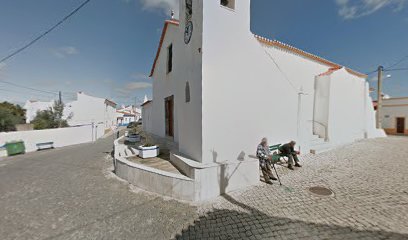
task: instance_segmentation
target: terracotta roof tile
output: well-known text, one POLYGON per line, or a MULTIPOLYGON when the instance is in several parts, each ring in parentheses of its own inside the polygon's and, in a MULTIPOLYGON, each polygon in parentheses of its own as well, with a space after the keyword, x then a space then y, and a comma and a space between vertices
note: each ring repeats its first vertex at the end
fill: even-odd
MULTIPOLYGON (((304 57, 309 59, 323 64, 329 66, 331 69, 335 69, 334 68, 338 69, 342 68, 342 66, 328 60, 302 50, 287 44, 276 40, 272 40, 256 35, 254 35, 257 40, 262 43, 266 45, 276 47, 287 51, 304 57)), ((358 76, 358 77, 367 78, 367 75, 358 72, 348 68, 345 69, 351 74, 358 76)))
MULTIPOLYGON (((323 64, 329 66, 330 68, 334 68, 338 69, 342 68, 342 66, 328 60, 302 50, 282 42, 276 40, 272 40, 256 35, 254 35, 257 40, 263 44, 279 48, 293 53, 323 64)), ((155 59, 149 76, 151 77, 153 76, 163 43, 167 30, 169 23, 174 25, 179 26, 179 21, 173 19, 171 20, 166 20, 164 24, 164 28, 163 28, 159 44, 155 59)), ((345 68, 349 73, 362 78, 367 78, 367 75, 358 72, 348 68, 345 68)))

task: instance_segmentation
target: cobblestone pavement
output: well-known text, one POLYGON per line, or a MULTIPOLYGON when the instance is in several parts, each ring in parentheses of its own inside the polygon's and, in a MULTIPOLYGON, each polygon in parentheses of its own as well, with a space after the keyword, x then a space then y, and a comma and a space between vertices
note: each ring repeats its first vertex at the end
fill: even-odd
POLYGON ((292 172, 286 168, 278 168, 284 187, 276 183, 272 186, 264 184, 247 190, 233 193, 220 198, 215 202, 206 204, 199 209, 200 217, 184 227, 183 231, 174 236, 178 239, 368 239, 408 239, 408 138, 398 137, 391 137, 387 139, 378 139, 361 141, 317 156, 307 156, 302 159, 303 167, 292 172), (318 196, 309 192, 308 188, 314 186, 322 186, 327 187, 334 191, 334 195, 327 197, 318 196))
POLYGON ((284 186, 264 184, 227 195, 197 207, 138 191, 130 185, 115 178, 107 169, 113 164, 107 156, 112 147, 112 139, 103 139, 94 143, 23 155, 0 161, 0 239, 147 239, 337 239, 408 239, 408 138, 391 137, 387 139, 378 139, 358 142, 317 156, 307 156, 302 159, 303 168, 290 171, 286 168, 278 168, 284 186), (319 197, 307 191, 311 186, 324 186, 333 190, 335 195, 327 197, 319 197))

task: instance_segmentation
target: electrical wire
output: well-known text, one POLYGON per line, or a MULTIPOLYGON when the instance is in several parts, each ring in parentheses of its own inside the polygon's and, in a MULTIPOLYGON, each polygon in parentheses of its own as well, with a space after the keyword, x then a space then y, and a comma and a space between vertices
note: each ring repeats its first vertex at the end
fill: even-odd
MULTIPOLYGON (((384 67, 384 71, 388 71, 392 69, 389 68, 392 68, 398 65, 407 60, 408 60, 408 55, 407 55, 403 57, 395 63, 385 68, 384 67)), ((374 70, 368 73, 366 74, 369 75, 370 75, 377 72, 379 70, 374 70)))
POLYGON ((399 71, 404 71, 408 70, 408 68, 400 68, 396 69, 385 69, 384 72, 388 72, 399 71))
MULTIPOLYGON (((16 91, 8 89, 1 89, 0 87, 0 91, 2 91, 8 93, 19 94, 27 96, 27 93, 23 92, 16 91)), ((47 96, 41 95, 37 95, 33 94, 31 95, 35 97, 32 98, 43 100, 48 99, 47 101, 49 101, 49 99, 50 98, 45 97, 47 96)))
POLYGON ((85 1, 70 13, 61 20, 54 25, 46 31, 37 37, 32 40, 27 44, 18 49, 0 60, 0 63, 2 63, 13 57, 31 46, 44 37, 55 29, 60 25, 62 24, 71 17, 75 14, 82 8, 92 0, 85 0, 85 1))
POLYGON ((394 67, 398 65, 406 60, 408 60, 408 55, 405 56, 398 61, 394 64, 384 69, 388 69, 394 67))
POLYGON ((265 52, 269 57, 275 65, 285 79, 290 85, 293 89, 295 92, 299 94, 299 92, 293 83, 287 76, 280 67, 271 54, 266 50, 264 50, 265 52))
POLYGON ((49 94, 58 95, 58 93, 49 91, 42 90, 30 87, 25 86, 18 84, 10 82, 4 80, 0 80, 1 83, 5 83, 13 86, 26 89, 30 90, 44 93, 49 94))

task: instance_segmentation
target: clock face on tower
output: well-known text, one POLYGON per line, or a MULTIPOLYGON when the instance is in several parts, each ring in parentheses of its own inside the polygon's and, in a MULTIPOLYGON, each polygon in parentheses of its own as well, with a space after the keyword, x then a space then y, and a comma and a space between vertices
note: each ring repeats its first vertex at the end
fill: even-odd
POLYGON ((184 35, 184 40, 185 44, 188 44, 190 41, 192 36, 193 30, 193 24, 190 20, 186 25, 184 35))

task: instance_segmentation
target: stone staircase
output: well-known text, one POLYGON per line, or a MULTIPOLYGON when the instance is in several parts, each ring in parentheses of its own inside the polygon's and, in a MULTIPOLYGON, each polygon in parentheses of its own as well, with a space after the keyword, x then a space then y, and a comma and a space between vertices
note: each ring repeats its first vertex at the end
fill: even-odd
POLYGON ((315 154, 317 154, 325 152, 330 150, 334 147, 328 142, 327 142, 322 138, 321 138, 317 135, 313 135, 311 140, 310 149, 310 153, 315 154))
POLYGON ((123 145, 118 146, 120 147, 116 147, 116 151, 118 151, 118 155, 126 158, 138 155, 138 151, 135 149, 129 146, 123 145))

